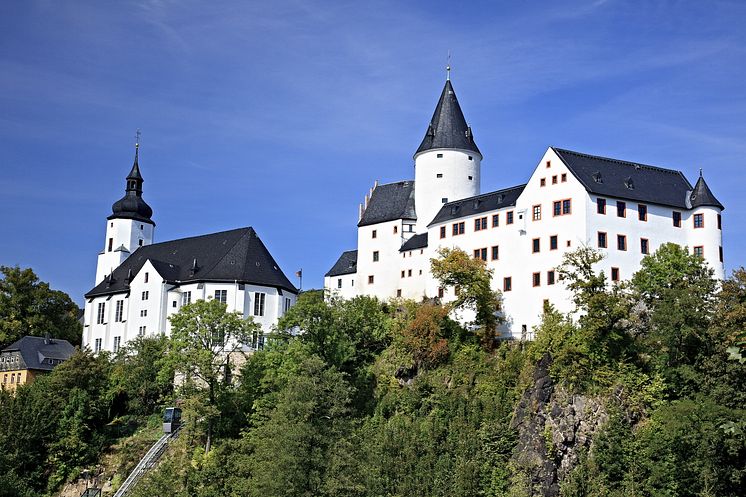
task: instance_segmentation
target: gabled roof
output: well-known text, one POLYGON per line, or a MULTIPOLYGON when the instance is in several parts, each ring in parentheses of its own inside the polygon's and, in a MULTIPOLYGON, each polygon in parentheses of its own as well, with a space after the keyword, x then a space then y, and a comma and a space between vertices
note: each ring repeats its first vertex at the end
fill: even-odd
POLYGON ((711 206, 724 210, 724 206, 718 201, 707 185, 700 170, 700 175, 690 196, 690 199, 692 207, 711 206))
POLYGON ((359 227, 369 225, 400 219, 415 220, 417 219, 415 208, 414 195, 414 190, 415 186, 414 181, 401 181, 399 182, 386 184, 376 186, 361 219, 358 224, 359 227))
POLYGON ((278 288, 295 293, 299 292, 281 270, 265 246, 251 227, 247 227, 228 231, 158 243, 140 247, 112 272, 111 279, 107 278, 86 294, 86 298, 130 291, 128 278, 137 275, 146 261, 150 260, 154 267, 165 281, 171 284, 179 284, 204 281, 223 282, 236 282, 278 288))
POLYGON ((516 202, 526 185, 525 184, 488 193, 455 201, 444 204, 436 216, 428 226, 460 218, 467 217, 494 210, 514 206, 516 202))
POLYGON ((552 149, 564 163, 574 176, 578 179, 588 192, 599 195, 670 206, 685 209, 689 208, 688 196, 692 190, 692 186, 680 171, 626 161, 590 155, 552 147, 552 149))
POLYGON ((332 268, 324 275, 327 277, 331 277, 357 273, 356 272, 357 256, 357 249, 343 252, 332 268))
POLYGON ((465 119, 457 99, 450 80, 447 80, 423 140, 415 154, 434 149, 455 149, 470 150, 482 156, 473 138, 472 132, 465 119))
POLYGON ((406 241, 404 242, 399 250, 401 252, 418 249, 424 248, 428 246, 428 233, 427 232, 423 233, 414 235, 406 241))
POLYGON ((40 370, 52 370, 57 364, 68 359, 73 355, 75 348, 66 340, 32 336, 25 336, 2 350, 3 353, 19 351, 25 365, 25 369, 40 370))

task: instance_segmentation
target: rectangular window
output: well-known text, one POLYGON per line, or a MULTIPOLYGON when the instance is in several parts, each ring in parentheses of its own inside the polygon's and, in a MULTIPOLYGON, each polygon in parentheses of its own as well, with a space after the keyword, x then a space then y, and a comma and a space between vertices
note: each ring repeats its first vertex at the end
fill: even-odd
POLYGON ((506 224, 510 225, 513 224, 514 220, 514 215, 513 211, 510 211, 506 213, 507 218, 506 223, 506 224))
POLYGON ((398 226, 394 226, 393 229, 393 233, 396 234, 398 233, 398 226))
POLYGON ((498 227, 499 225, 499 214, 496 214, 492 216, 492 227, 498 227))
POLYGON ((720 231, 722 228, 722 219, 721 214, 718 214, 717 217, 717 227, 720 231))
POLYGON ((557 175, 553 175, 552 178, 552 184, 557 184, 557 177, 558 179, 557 175))
POLYGON ((532 253, 536 253, 540 252, 540 238, 536 238, 532 240, 532 253))
POLYGON ((621 201, 617 201, 616 203, 617 209, 617 216, 622 218, 626 217, 626 202, 621 201))
POLYGON ((443 298, 444 294, 444 289, 441 287, 439 287, 438 290, 438 296, 439 298, 443 298))
POLYGON ((105 311, 105 303, 101 302, 102 303, 98 303, 97 312, 97 324, 102 324, 104 323, 105 311))
POLYGON ((372 230, 372 238, 375 239, 377 238, 377 230, 372 230))
POLYGON ((122 300, 118 300, 117 302, 116 300, 115 315, 115 322, 122 322, 123 320, 123 307, 124 301, 122 300))
POLYGON ((143 336, 145 335, 146 331, 146 326, 140 326, 138 330, 138 336, 142 337, 143 336))
POLYGON ((458 223, 454 223, 452 227, 452 233, 455 237, 455 235, 460 235, 465 233, 465 222, 460 222, 458 223))
POLYGON ((510 277, 505 277, 503 283, 503 291, 507 292, 512 290, 512 278, 510 277))
POLYGON ((484 261, 488 260, 487 259, 487 248, 485 247, 486 248, 482 248, 480 252, 480 258, 484 261))
POLYGON ((120 348, 121 338, 120 336, 116 336, 113 340, 113 352, 116 353, 118 352, 120 348))
POLYGON ((551 236, 550 237, 550 250, 556 250, 558 247, 558 237, 557 235, 553 235, 551 236))
POLYGON ((607 248, 607 233, 605 232, 599 232, 597 233, 598 247, 601 248, 607 248))
POLYGON ((703 246, 697 246, 693 247, 693 254, 698 257, 702 258, 704 255, 704 250, 703 246))
POLYGON ((411 277, 412 275, 412 271, 410 268, 407 272, 408 277, 411 277))
POLYGON ((142 300, 144 301, 148 300, 149 296, 149 291, 143 291, 141 297, 142 300))
POLYGON ((402 291, 401 289, 397 289, 397 297, 401 297, 402 295, 402 291))
POLYGON ((172 303, 172 308, 176 308, 177 306, 177 300, 173 300, 172 303))
POLYGON ((540 187, 545 187, 546 185, 546 178, 541 178, 540 181, 540 187))
POLYGON ((597 198, 597 213, 605 215, 606 213, 606 199, 601 198, 597 198))
POLYGON ((640 238, 641 253, 644 254, 649 254, 649 243, 648 239, 644 238, 640 238))
POLYGON ((627 249, 626 239, 626 235, 617 235, 617 246, 618 250, 622 251, 626 251, 627 249))
POLYGON ((491 259, 494 260, 498 260, 499 258, 499 246, 492 246, 491 249, 491 259))
POLYGON ((722 263, 724 261, 723 252, 723 248, 721 245, 719 248, 719 261, 722 263))
POLYGON ((113 238, 109 238, 108 245, 108 252, 111 252, 113 249, 113 238))
POLYGON ((149 274, 147 271, 144 275, 144 283, 148 283, 149 279, 149 274))
POLYGON ((680 228, 681 226, 681 212, 677 211, 673 211, 672 214, 673 226, 676 227, 680 228))
POLYGON ((185 305, 187 305, 191 303, 191 291, 187 291, 183 293, 182 294, 182 306, 185 305))
POLYGON ((147 311, 148 310, 144 309, 140 311, 140 316, 143 317, 147 317, 147 311))
POLYGON ((227 290, 215 290, 214 295, 215 300, 216 300, 224 304, 228 303, 227 302, 227 290))
POLYGON ((483 230, 487 229, 487 217, 481 217, 483 218, 478 218, 474 220, 474 230, 477 231, 483 230))
POLYGON ((619 268, 617 267, 612 267, 611 270, 611 280, 615 282, 618 282, 620 279, 619 272, 619 268))
POLYGON ((368 278, 368 284, 373 284, 374 282, 374 275, 369 275, 368 278))
POLYGON ((551 161, 546 161, 546 168, 550 168, 551 166, 551 161))
POLYGON ((286 297, 284 303, 284 313, 286 313, 290 310, 291 306, 291 299, 286 297))
POLYGON ((262 292, 254 292, 254 316, 264 316, 265 312, 265 306, 266 294, 262 292))
POLYGON ((102 347, 102 339, 100 338, 96 338, 94 342, 94 352, 98 353, 99 352, 101 351, 102 347))
POLYGON ((532 208, 532 220, 535 221, 541 220, 541 205, 534 205, 532 208))
POLYGON ((647 215, 648 211, 647 209, 647 205, 643 204, 638 204, 638 217, 639 221, 647 221, 647 215))
POLYGON ((340 278, 338 278, 337 283, 337 288, 340 289, 342 288, 342 279, 340 278))
POLYGON ((571 214, 571 199, 567 199, 562 201, 562 214, 565 215, 571 214))
POLYGON ((537 287, 540 286, 541 282, 540 281, 540 274, 539 272, 535 272, 532 276, 532 281, 533 287, 537 287))
POLYGON ((406 273, 405 270, 402 270, 401 273, 401 278, 404 278, 406 273))
POLYGON ((554 201, 553 204, 553 216, 560 216, 562 212, 561 207, 561 201, 554 201))
POLYGON ((379 260, 379 251, 374 251, 373 254, 373 262, 378 262, 379 260))
POLYGON ((694 228, 703 228, 704 226, 704 218, 703 214, 699 213, 701 214, 694 214, 693 219, 694 228))
POLYGON ((440 238, 442 239, 446 237, 446 228, 445 226, 441 226, 440 229, 440 238))
POLYGON ((555 271, 553 270, 551 270, 547 272, 547 285, 553 285, 555 282, 555 271))
POLYGON ((561 182, 563 182, 563 183, 567 181, 567 175, 566 173, 562 173, 561 176, 561 182))

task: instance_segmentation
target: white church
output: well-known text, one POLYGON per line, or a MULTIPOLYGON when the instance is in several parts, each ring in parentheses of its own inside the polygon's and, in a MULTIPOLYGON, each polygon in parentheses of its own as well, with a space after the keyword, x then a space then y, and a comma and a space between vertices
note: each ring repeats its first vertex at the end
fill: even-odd
POLYGON ((246 318, 251 317, 261 325, 262 332, 245 345, 246 349, 261 348, 264 335, 271 332, 278 319, 295 303, 298 291, 282 271, 254 230, 250 227, 157 243, 153 243, 155 223, 152 219, 153 211, 142 197, 143 178, 139 166, 139 145, 136 145, 134 164, 126 179, 125 196, 112 205, 112 213, 107 219, 104 247, 98 256, 95 286, 85 295, 83 345, 97 353, 103 351, 116 352, 129 341, 138 336, 151 336, 157 333, 170 334, 170 317, 184 305, 199 299, 216 299, 226 304, 228 312, 238 312, 246 318))
POLYGON ((694 187, 680 171, 549 147, 524 184, 482 194, 480 180, 481 154, 448 78, 423 139, 414 156, 414 179, 373 186, 360 206, 356 250, 345 251, 324 277, 326 294, 343 298, 365 295, 386 299, 398 297, 419 300, 430 298, 453 299, 453 288, 441 288, 429 272, 430 261, 441 247, 459 248, 484 261, 493 272, 492 287, 502 293, 505 324, 500 331, 506 337, 532 339, 532 328, 540 322, 544 302, 551 302, 560 312, 572 311, 569 293, 555 273, 564 253, 585 245, 600 250, 606 258, 598 265, 613 282, 628 279, 638 270, 642 258, 667 242, 677 243, 704 258, 719 279, 724 278, 721 221, 722 204, 714 197, 701 174, 694 187))

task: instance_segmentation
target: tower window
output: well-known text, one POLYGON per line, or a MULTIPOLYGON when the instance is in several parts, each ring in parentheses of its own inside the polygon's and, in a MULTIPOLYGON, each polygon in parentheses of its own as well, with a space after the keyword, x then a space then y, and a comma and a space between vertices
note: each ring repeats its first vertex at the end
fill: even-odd
POLYGON ((546 161, 546 168, 550 168, 551 166, 551 161, 546 161))
POLYGON ((441 173, 437 173, 436 176, 438 178, 443 178, 443 174, 441 173))
POLYGON ((108 252, 111 252, 113 249, 113 238, 109 238, 108 245, 108 252))
POLYGON ((377 238, 377 230, 372 230, 372 237, 373 239, 377 238))
POLYGON ((468 156, 468 160, 471 161, 473 160, 473 157, 472 156, 468 156))
POLYGON ((142 247, 143 245, 143 239, 139 239, 138 242, 138 246, 142 247))
POLYGON ((703 258, 704 254, 703 252, 704 252, 703 246, 696 246, 694 247, 693 248, 693 254, 698 257, 703 258))
POLYGON ((149 273, 147 272, 145 272, 144 277, 144 282, 147 283, 148 283, 149 279, 149 273))
POLYGON ((149 291, 143 291, 141 296, 142 298, 140 299, 144 301, 148 300, 149 295, 149 291))
POLYGON ((719 259, 721 263, 722 263, 724 259, 723 254, 723 248, 721 245, 719 248, 719 259))
POLYGON ((442 153, 438 153, 437 156, 437 158, 443 158, 443 154, 442 153))
POLYGON ((468 180, 472 180, 474 178, 472 176, 468 176, 468 180))
POLYGON ((718 214, 717 217, 717 227, 720 231, 722 228, 722 218, 721 214, 718 214))
POLYGON ((699 213, 701 214, 694 214, 693 219, 694 228, 702 228, 704 227, 704 223, 703 214, 699 213))
POLYGON ((447 203, 448 202, 448 198, 445 197, 441 199, 443 204, 447 203))
POLYGON ((398 226, 394 226, 393 229, 393 233, 396 234, 398 233, 398 226))

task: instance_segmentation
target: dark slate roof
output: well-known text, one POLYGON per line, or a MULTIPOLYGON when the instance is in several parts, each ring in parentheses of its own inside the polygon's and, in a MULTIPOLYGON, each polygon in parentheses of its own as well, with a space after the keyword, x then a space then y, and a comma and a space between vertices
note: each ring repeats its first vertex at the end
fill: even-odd
POLYGON ((718 201, 709 188, 700 171, 700 175, 690 196, 692 207, 711 206, 724 210, 724 206, 718 201))
POLYGON ((401 182, 379 185, 374 189, 370 199, 361 219, 357 226, 365 226, 400 219, 416 220, 415 201, 414 190, 415 186, 414 181, 401 181, 401 182))
POLYGON ((357 273, 356 272, 357 256, 357 249, 343 252, 332 268, 324 276, 331 277, 357 273))
POLYGON ((455 219, 476 215, 481 213, 516 205, 516 202, 526 185, 525 184, 488 193, 455 201, 444 204, 429 226, 455 219))
POLYGON ((148 245, 139 248, 122 263, 111 275, 111 281, 107 278, 86 294, 87 298, 129 291, 128 277, 134 277, 149 259, 160 275, 170 284, 179 284, 204 281, 245 283, 278 288, 295 293, 299 292, 281 270, 265 246, 251 227, 148 245), (197 268, 193 270, 195 259, 197 268))
POLYGON ((688 196, 692 190, 692 186, 680 171, 620 160, 590 155, 551 147, 573 174, 589 192, 597 195, 606 196, 665 205, 685 209, 689 208, 688 196))
POLYGON ((139 148, 136 147, 135 159, 131 170, 127 177, 126 189, 124 197, 117 201, 112 206, 112 213, 107 219, 132 219, 155 225, 151 218, 153 213, 152 208, 146 203, 142 197, 142 184, 144 181, 139 169, 139 148))
POLYGON ((450 81, 447 80, 424 138, 415 154, 434 149, 458 149, 469 150, 482 155, 474 141, 472 132, 465 119, 450 81))
POLYGON ((58 363, 70 358, 76 349, 67 340, 32 336, 25 336, 4 349, 2 353, 19 351, 24 364, 24 369, 41 370, 52 370, 58 363))
POLYGON ((414 235, 406 241, 404 242, 399 250, 401 252, 418 249, 424 248, 428 246, 428 233, 427 232, 423 233, 414 235))

